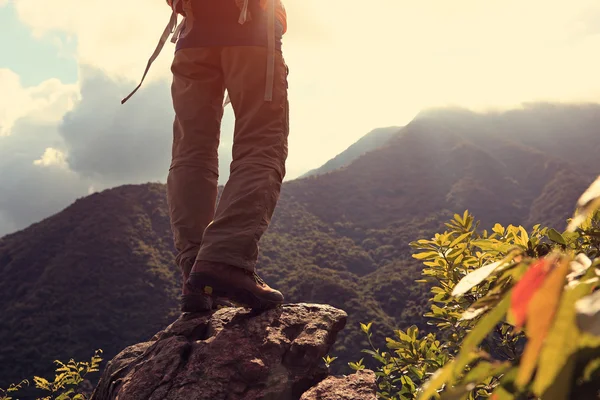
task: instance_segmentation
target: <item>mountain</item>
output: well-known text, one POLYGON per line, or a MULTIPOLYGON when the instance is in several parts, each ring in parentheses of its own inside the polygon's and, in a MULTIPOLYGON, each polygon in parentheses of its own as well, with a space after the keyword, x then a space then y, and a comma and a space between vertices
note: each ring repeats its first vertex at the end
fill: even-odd
POLYGON ((391 126, 393 127, 378 128, 371 131, 349 147, 344 151, 333 158, 320 167, 312 170, 301 176, 301 178, 323 174, 346 166, 362 155, 368 152, 376 149, 382 146, 391 138, 398 133, 401 127, 391 126))
MULTIPOLYGON (((521 143, 519 133, 507 134, 495 121, 500 117, 490 116, 487 124, 481 123, 482 115, 472 114, 456 120, 439 116, 435 118, 417 118, 379 149, 363 155, 345 168, 330 174, 293 181, 285 187, 295 198, 321 220, 331 224, 345 224, 344 232, 352 231, 357 240, 375 228, 402 225, 401 232, 407 232, 406 224, 423 221, 444 211, 454 211, 468 208, 486 223, 531 223, 535 221, 561 227, 578 194, 600 170, 600 163, 594 168, 589 166, 600 143, 600 135, 595 125, 586 130, 587 136, 578 133, 578 151, 585 154, 577 157, 565 151, 562 143, 554 144, 555 136, 550 134, 544 139, 545 147, 538 146, 536 141, 531 146, 521 143), (540 215, 534 204, 557 203, 560 209, 540 215), (568 187, 565 193, 553 193, 554 189, 562 188, 566 183, 568 187)), ((557 123, 566 122, 558 118, 557 123)))
MULTIPOLYGON (((0 295, 3 322, 0 326, 0 387, 34 374, 51 374, 53 359, 85 359, 97 348, 102 348, 109 359, 128 345, 149 339, 152 333, 166 327, 178 314, 178 293, 181 283, 179 273, 174 264, 164 185, 158 184, 121 186, 80 199, 63 211, 26 229, 0 239, 0 282, 4 285, 0 295)), ((363 292, 361 278, 374 271, 376 266, 367 252, 320 221, 284 194, 270 233, 266 235, 262 244, 263 254, 259 268, 264 278, 283 290, 290 302, 313 300, 345 307, 352 315, 350 324, 355 327, 361 318, 379 321, 390 329, 395 321, 383 311, 372 294, 363 292)), ((349 350, 359 347, 362 337, 353 328, 351 333, 340 338, 338 348, 349 359, 349 350)), ((413 297, 420 298, 416 290, 413 297)))
MULTIPOLYGON (((350 318, 333 351, 338 369, 361 357, 359 351, 367 345, 357 323, 374 321, 379 338, 394 328, 414 324, 427 328, 422 315, 427 303, 426 287, 413 282, 420 277, 420 265, 410 258, 409 242, 445 229, 443 223, 454 213, 469 209, 486 227, 495 222, 532 225, 539 222, 562 230, 577 198, 600 169, 597 156, 600 143, 596 119, 600 117, 600 106, 559 106, 553 111, 545 105, 502 113, 482 115, 461 110, 436 110, 422 114, 377 149, 364 153, 344 168, 286 183, 272 225, 262 242, 258 270, 264 278, 285 293, 288 301, 327 303, 347 311, 350 318)), ((3 313, 0 328, 0 387, 33 374, 48 374, 53 359, 86 358, 97 348, 103 348, 108 360, 126 346, 146 340, 176 317, 180 276, 174 265, 164 186, 159 184, 121 186, 80 199, 65 210, 28 228, 0 239, 0 307, 3 313)))

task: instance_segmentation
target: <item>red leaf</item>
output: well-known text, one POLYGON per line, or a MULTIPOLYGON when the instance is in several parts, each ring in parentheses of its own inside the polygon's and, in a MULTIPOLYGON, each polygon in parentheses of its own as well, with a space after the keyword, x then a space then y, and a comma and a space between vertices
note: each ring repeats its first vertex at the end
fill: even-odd
POLYGON ((511 312, 514 318, 515 326, 518 329, 524 326, 527 318, 527 311, 529 303, 533 296, 543 283, 547 275, 550 270, 551 264, 547 259, 540 259, 533 263, 518 283, 514 287, 511 299, 511 312))

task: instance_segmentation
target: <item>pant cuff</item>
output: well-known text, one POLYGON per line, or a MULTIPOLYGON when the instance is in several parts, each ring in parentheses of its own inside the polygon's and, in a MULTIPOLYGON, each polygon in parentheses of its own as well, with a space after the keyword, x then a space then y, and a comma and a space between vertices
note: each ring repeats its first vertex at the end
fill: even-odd
POLYGON ((226 264, 241 268, 253 272, 255 271, 256 261, 244 259, 242 257, 238 257, 229 255, 218 255, 206 254, 200 251, 196 259, 198 261, 205 261, 226 264))

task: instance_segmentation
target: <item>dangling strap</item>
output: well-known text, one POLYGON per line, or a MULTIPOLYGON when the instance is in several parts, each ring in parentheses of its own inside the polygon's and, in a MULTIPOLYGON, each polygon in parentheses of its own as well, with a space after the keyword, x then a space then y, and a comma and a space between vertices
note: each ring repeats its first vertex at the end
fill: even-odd
POLYGON ((177 26, 174 32, 173 33, 171 40, 172 43, 176 43, 180 36, 185 25, 186 19, 185 17, 177 26))
POLYGON ((244 1, 242 6, 238 23, 243 25, 248 19, 248 10, 249 0, 242 0, 244 1))
POLYGON ((268 0, 267 10, 268 16, 268 27, 267 31, 268 39, 267 57, 266 74, 265 96, 263 100, 271 102, 273 97, 273 92, 275 69, 275 2, 279 0, 268 0))
MULTIPOLYGON (((280 0, 267 0, 267 37, 267 54, 266 77, 265 92, 264 101, 272 101, 273 96, 273 92, 275 69, 275 35, 276 1, 280 0)), ((240 15, 238 22, 243 25, 248 19, 248 6, 249 0, 243 0, 240 15)), ((224 103, 224 108, 230 101, 228 95, 224 103)))
POLYGON ((227 94, 226 96, 223 104, 223 108, 225 108, 229 103, 230 105, 231 101, 228 91, 227 90, 227 94))
POLYGON ((176 5, 178 1, 176 0, 173 6, 173 10, 168 23, 164 30, 154 51, 148 61, 144 72, 140 82, 136 88, 126 97, 120 103, 123 104, 133 96, 141 86, 152 64, 156 59, 160 53, 169 37, 174 31, 177 25, 177 18, 176 5))

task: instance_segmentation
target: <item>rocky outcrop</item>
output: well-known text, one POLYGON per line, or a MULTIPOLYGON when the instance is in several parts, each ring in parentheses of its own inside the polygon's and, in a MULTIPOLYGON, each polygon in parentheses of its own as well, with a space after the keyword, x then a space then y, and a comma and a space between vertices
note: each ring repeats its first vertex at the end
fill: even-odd
POLYGON ((303 394, 300 400, 376 400, 376 377, 373 371, 367 370, 362 370, 352 375, 341 377, 329 377, 324 380, 303 394))
MULTIPOLYGON (((347 316, 344 311, 325 305, 303 304, 291 304, 276 309, 258 313, 244 308, 224 308, 213 313, 195 314, 184 314, 170 326, 147 342, 128 347, 109 362, 91 399, 102 400, 297 400, 309 389, 319 383, 338 388, 356 386, 365 379, 364 374, 336 381, 324 380, 328 375, 322 359, 329 351, 338 333, 345 325, 347 316)), ((369 397, 346 397, 350 399, 369 399, 369 397)), ((306 399, 322 399, 314 396, 306 399)), ((314 390, 320 390, 318 385, 314 390)))

